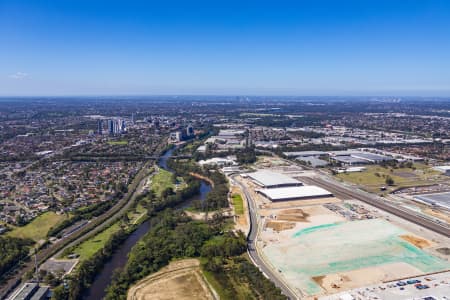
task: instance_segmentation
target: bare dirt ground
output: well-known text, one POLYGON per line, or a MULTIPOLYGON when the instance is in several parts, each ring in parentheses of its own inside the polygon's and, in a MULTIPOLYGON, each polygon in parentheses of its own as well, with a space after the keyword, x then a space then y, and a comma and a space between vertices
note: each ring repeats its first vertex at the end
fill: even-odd
MULTIPOLYGON (((215 213, 220 212, 218 211, 209 211, 208 213, 202 212, 196 212, 185 210, 186 215, 187 215, 195 220, 204 220, 208 219, 209 220, 213 218, 215 213)), ((232 211, 230 208, 226 208, 219 211, 224 215, 224 216, 229 217, 232 215, 232 211)))
POLYGON ((166 267, 142 280, 128 290, 127 300, 169 300, 173 299, 180 300, 196 299, 205 300, 212 300, 217 298, 201 272, 200 267, 200 262, 196 259, 186 259, 178 261, 172 262, 166 267))
POLYGON ((299 222, 303 222, 307 221, 309 214, 304 211, 304 210, 297 208, 292 208, 294 209, 289 209, 283 210, 278 213, 277 218, 279 220, 290 221, 299 222))
POLYGON ((442 247, 444 248, 440 248, 436 249, 436 251, 445 255, 450 255, 450 248, 446 247, 442 247))
POLYGON ((401 235, 400 237, 408 242, 421 249, 428 248, 434 245, 433 243, 427 240, 416 236, 410 235, 401 235))
POLYGON ((292 222, 283 222, 269 221, 266 223, 266 227, 270 228, 277 232, 279 232, 285 230, 293 229, 294 228, 296 224, 292 222))
POLYGON ((328 293, 335 293, 361 286, 395 280, 395 279, 419 275, 423 273, 412 266, 405 263, 393 263, 379 266, 366 268, 339 273, 313 277, 313 280, 323 288, 328 293))
POLYGON ((449 215, 439 211, 433 209, 427 208, 426 208, 423 210, 425 213, 438 218, 445 221, 446 222, 450 224, 450 217, 449 215))
POLYGON ((328 198, 313 199, 305 200, 281 201, 279 202, 270 202, 266 204, 263 204, 263 208, 275 209, 280 208, 290 208, 298 206, 302 206, 321 205, 327 203, 337 203, 342 201, 334 197, 330 197, 328 198))

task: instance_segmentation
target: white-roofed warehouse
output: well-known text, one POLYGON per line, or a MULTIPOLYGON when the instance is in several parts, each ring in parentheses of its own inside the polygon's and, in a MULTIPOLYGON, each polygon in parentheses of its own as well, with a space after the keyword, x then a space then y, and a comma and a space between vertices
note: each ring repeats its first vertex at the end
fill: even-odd
POLYGON ((270 171, 266 170, 261 170, 263 171, 258 171, 253 173, 249 173, 248 176, 258 185, 264 188, 286 187, 291 186, 301 186, 303 183, 293 178, 283 174, 270 171))
POLYGON ((332 193, 318 186, 307 185, 305 186, 283 187, 279 188, 265 189, 260 189, 256 191, 272 201, 279 201, 309 199, 315 198, 332 197, 333 195, 332 193))

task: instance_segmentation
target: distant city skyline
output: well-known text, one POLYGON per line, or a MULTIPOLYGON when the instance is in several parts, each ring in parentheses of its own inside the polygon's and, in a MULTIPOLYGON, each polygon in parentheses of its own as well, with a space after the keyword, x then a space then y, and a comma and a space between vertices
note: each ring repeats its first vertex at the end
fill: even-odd
POLYGON ((241 95, 394 96, 450 96, 450 2, 441 0, 421 1, 417 0, 339 1, 324 0, 314 1, 105 1, 24 1, 1 0, 0 8, 0 96, 133 95, 241 95))

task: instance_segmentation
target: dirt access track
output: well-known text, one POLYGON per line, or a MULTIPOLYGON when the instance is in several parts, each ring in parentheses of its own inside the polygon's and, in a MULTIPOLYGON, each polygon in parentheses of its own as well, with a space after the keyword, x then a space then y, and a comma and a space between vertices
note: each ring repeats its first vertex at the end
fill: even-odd
POLYGON ((186 259, 173 262, 159 271, 150 275, 137 283, 128 292, 127 300, 167 300, 172 299, 183 300, 192 299, 209 300, 218 299, 215 293, 209 285, 203 275, 200 269, 200 262, 196 259, 186 259))

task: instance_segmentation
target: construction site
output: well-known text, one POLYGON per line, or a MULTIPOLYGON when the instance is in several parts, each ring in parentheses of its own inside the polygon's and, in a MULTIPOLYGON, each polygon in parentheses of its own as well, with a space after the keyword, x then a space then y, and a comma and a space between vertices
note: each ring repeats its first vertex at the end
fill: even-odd
POLYGON ((411 277, 443 272, 450 270, 450 250, 450 239, 355 199, 340 199, 330 192, 317 189, 314 185, 304 184, 301 180, 302 176, 312 176, 311 171, 307 171, 303 174, 298 170, 289 170, 281 175, 283 169, 251 173, 242 175, 242 181, 255 204, 260 229, 257 236, 257 250, 266 262, 274 271, 299 297, 313 299, 321 296, 334 294, 353 289, 411 277), (284 176, 296 177, 282 183, 284 176), (277 194, 281 195, 278 200, 277 194))

